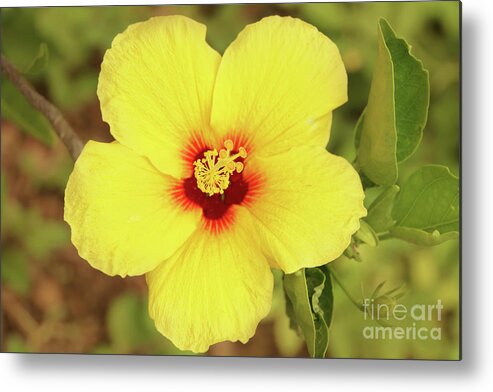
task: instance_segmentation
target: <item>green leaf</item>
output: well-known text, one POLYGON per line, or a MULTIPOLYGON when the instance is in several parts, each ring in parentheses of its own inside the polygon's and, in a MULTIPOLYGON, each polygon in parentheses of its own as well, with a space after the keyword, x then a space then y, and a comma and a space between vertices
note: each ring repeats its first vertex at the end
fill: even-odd
POLYGON ((397 224, 389 232, 394 236, 419 245, 435 245, 444 241, 457 238, 459 229, 459 179, 451 173, 447 167, 436 165, 424 166, 413 173, 403 186, 392 210, 392 215, 397 224))
POLYGON ((43 71, 46 67, 48 63, 49 59, 49 53, 47 44, 43 42, 39 47, 38 52, 27 69, 25 73, 30 74, 37 74, 43 71))
POLYGON ((407 159, 414 154, 420 143, 423 135, 423 130, 427 121, 429 102, 429 78, 428 71, 423 68, 423 63, 410 53, 411 48, 403 38, 396 38, 395 34, 388 22, 383 18, 380 23, 387 47, 391 53, 394 70, 395 106, 397 140, 397 161, 401 162, 407 159))
POLYGON ((421 140, 423 129, 426 123, 429 101, 429 87, 428 72, 423 68, 422 63, 409 52, 410 48, 404 39, 397 38, 387 21, 382 18, 379 22, 379 48, 367 105, 356 126, 355 143, 358 150, 358 163, 365 175, 374 183, 380 185, 391 185, 396 182, 398 175, 398 169, 397 164, 410 157, 416 150, 421 140))
POLYGON ((375 199, 368 209, 368 214, 365 220, 377 233, 380 233, 388 231, 390 227, 394 225, 395 221, 393 219, 391 214, 393 205, 395 198, 398 193, 400 188, 396 185, 383 188, 383 192, 375 199))
POLYGON ((360 220, 360 229, 356 232, 355 237, 362 242, 369 245, 374 247, 378 245, 378 238, 375 232, 371 226, 366 222, 364 220, 360 220))
POLYGON ((308 269, 303 269, 292 274, 284 275, 284 288, 286 296, 286 309, 291 321, 291 326, 296 327, 304 338, 308 349, 309 354, 313 357, 324 357, 328 347, 329 339, 329 328, 331 323, 333 307, 333 298, 332 283, 330 275, 319 268, 312 268, 308 269))
POLYGON ((31 106, 29 102, 25 98, 15 87, 9 80, 2 79, 1 99, 2 103, 2 109, 1 113, 2 117, 10 121, 20 128, 24 132, 34 137, 47 145, 52 145, 53 141, 53 132, 49 123, 44 116, 31 106))
POLYGON ((383 287, 385 285, 386 281, 383 281, 377 285, 370 297, 372 299, 378 298, 378 293, 379 295, 380 291, 383 287))

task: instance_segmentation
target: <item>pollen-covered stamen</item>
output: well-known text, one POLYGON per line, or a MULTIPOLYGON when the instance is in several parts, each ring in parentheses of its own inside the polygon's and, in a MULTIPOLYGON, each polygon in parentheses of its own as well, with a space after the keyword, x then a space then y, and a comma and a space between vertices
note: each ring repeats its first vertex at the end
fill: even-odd
POLYGON ((230 177, 234 172, 241 173, 244 167, 242 162, 234 161, 239 158, 247 158, 247 153, 244 147, 240 147, 236 154, 230 155, 234 148, 234 142, 229 139, 224 142, 224 148, 218 152, 216 149, 204 152, 204 158, 198 159, 194 162, 194 175, 197 181, 197 185, 200 190, 210 196, 217 194, 223 194, 230 184, 230 177))

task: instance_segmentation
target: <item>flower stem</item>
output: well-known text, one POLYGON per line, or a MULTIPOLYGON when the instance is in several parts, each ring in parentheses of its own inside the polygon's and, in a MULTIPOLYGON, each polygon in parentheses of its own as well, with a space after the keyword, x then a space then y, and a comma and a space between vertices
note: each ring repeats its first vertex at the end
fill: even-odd
POLYGON ((45 116, 52 126, 55 132, 66 147, 74 161, 80 154, 83 147, 83 143, 63 115, 60 110, 35 90, 35 89, 16 69, 2 53, 1 58, 1 67, 2 71, 8 78, 25 97, 31 105, 45 116))
MULTIPOLYGON (((328 265, 325 266, 331 275, 333 279, 338 285, 342 290, 350 301, 356 308, 364 313, 365 313, 365 309, 364 306, 355 299, 344 285, 341 279, 332 267, 328 265)), ((391 325, 379 319, 375 319, 374 321, 378 324, 385 327, 389 326, 391 325)))
POLYGON ((365 311, 362 305, 353 297, 349 291, 344 285, 342 281, 338 275, 332 267, 328 265, 326 265, 326 267, 334 280, 339 286, 345 294, 347 297, 354 305, 357 308, 361 311, 365 311))

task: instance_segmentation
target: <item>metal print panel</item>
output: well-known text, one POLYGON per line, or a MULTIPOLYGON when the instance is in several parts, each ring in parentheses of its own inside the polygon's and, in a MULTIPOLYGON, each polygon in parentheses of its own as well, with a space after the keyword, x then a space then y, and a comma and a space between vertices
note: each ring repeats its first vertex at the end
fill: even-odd
POLYGON ((1 90, 2 186, 1 259, 2 352, 343 358, 460 360, 460 2, 449 1, 424 2, 387 2, 99 7, 5 8, 1 10, 2 80, 1 90))

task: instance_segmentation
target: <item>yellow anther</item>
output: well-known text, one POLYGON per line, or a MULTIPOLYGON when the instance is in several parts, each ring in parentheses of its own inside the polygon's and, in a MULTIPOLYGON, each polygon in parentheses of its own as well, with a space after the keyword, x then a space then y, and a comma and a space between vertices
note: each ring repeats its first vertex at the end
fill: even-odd
POLYGON ((241 162, 234 162, 238 158, 246 158, 247 154, 246 150, 243 146, 238 149, 238 153, 231 155, 231 151, 235 148, 233 141, 228 139, 224 143, 225 149, 215 150, 209 150, 204 153, 204 158, 198 159, 194 162, 194 175, 197 181, 197 185, 200 190, 210 196, 217 194, 223 194, 230 184, 230 177, 235 171, 239 173, 243 171, 245 165, 241 162))
POLYGON ((235 163, 231 161, 227 163, 226 167, 227 171, 232 172, 235 170, 235 163))
POLYGON ((245 148, 244 147, 240 147, 239 150, 239 154, 241 158, 245 158, 247 157, 247 153, 245 148))
POLYGON ((237 173, 241 173, 242 172, 244 167, 243 163, 239 162, 237 162, 236 161, 235 166, 237 173))
POLYGON ((234 146, 233 141, 229 139, 224 142, 224 147, 228 150, 230 151, 233 150, 234 146))

